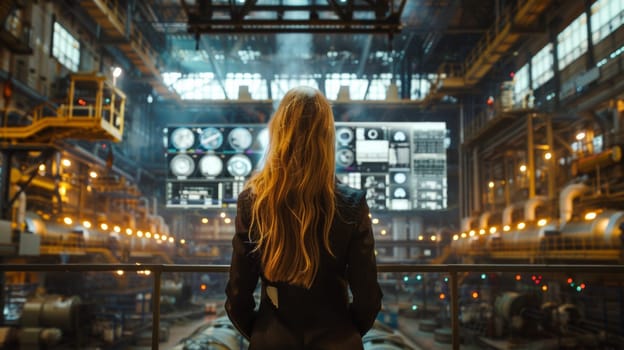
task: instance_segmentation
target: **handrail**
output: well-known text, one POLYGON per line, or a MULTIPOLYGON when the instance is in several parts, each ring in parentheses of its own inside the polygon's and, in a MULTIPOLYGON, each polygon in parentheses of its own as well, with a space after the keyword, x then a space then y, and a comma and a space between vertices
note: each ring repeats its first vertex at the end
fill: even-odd
MULTIPOLYGON (((438 264, 432 265, 410 264, 379 264, 377 268, 378 272, 436 272, 449 274, 449 285, 451 293, 451 310, 452 350, 459 350, 460 346, 459 324, 458 275, 463 272, 549 272, 601 273, 606 272, 613 274, 624 274, 624 265, 587 265, 535 264, 438 264)), ((53 271, 76 272, 103 271, 151 271, 153 278, 152 336, 151 345, 152 349, 159 350, 159 333, 161 281, 162 273, 171 272, 191 272, 224 273, 229 271, 229 265, 171 264, 144 264, 140 265, 132 264, 0 264, 0 271, 27 272, 40 272, 53 271)))

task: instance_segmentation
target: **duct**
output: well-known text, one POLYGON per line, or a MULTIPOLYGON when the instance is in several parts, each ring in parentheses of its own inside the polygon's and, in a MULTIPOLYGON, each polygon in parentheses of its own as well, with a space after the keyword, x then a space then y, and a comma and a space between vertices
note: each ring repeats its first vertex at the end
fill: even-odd
POLYGON ((488 212, 484 212, 479 218, 479 228, 482 229, 487 229, 488 227, 488 222, 491 215, 491 212, 487 211, 488 212))
POLYGON ((464 217, 461 221, 461 231, 466 232, 470 230, 471 228, 472 222, 473 222, 475 218, 473 217, 464 217))
POLYGON ((507 225, 511 225, 512 223, 512 217, 513 211, 517 205, 511 204, 504 208, 504 209, 502 213, 502 223, 504 226, 507 225))
POLYGON ((530 222, 535 221, 536 219, 536 208, 541 205, 544 205, 548 199, 544 196, 537 196, 527 200, 524 205, 524 215, 525 221, 530 222))
POLYGON ((589 190, 588 186, 582 183, 574 183, 569 185, 568 185, 561 190, 559 198, 560 224, 564 224, 569 221, 572 217, 573 213, 573 200, 589 190))

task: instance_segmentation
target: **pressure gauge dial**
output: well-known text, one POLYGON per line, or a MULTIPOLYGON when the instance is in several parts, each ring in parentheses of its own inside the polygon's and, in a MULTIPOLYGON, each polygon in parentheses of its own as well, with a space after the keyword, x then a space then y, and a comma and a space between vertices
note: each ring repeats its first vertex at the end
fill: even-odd
POLYGON ((253 139, 251 134, 248 129, 244 128, 235 128, 230 131, 228 137, 228 141, 231 147, 239 151, 243 151, 251 146, 253 139))
POLYGON ((249 175, 252 170, 252 164, 250 160, 247 156, 241 154, 237 154, 230 158, 227 163, 227 169, 230 174, 235 177, 243 177, 249 175))
POLYGON ((336 162, 338 166, 343 167, 348 167, 352 165, 354 161, 355 157, 353 152, 349 149, 340 149, 337 151, 336 158, 336 162))
POLYGON ((176 128, 171 134, 171 142, 173 146, 179 150, 185 150, 191 148, 193 145, 195 140, 195 136, 192 130, 188 128, 176 128))
POLYGON ((217 156, 212 154, 210 155, 206 155, 201 158, 199 164, 200 173, 204 176, 209 177, 214 177, 220 175, 223 169, 223 161, 217 156))
POLYGON ((176 176, 181 177, 185 177, 191 175, 195 169, 194 159, 188 155, 184 154, 179 154, 172 158, 170 162, 170 169, 172 173, 176 176))
POLYGON ((214 150, 220 147, 223 143, 223 134, 218 129, 213 127, 210 127, 203 130, 200 135, 200 143, 203 148, 207 150, 214 150))

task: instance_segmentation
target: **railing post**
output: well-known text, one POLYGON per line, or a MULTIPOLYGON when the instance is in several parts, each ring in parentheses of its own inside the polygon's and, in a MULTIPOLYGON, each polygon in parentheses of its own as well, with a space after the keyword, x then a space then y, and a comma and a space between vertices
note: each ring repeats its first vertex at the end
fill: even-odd
POLYGON ((459 297, 458 290, 457 271, 449 271, 450 276, 451 300, 451 317, 452 339, 452 350, 459 350, 460 345, 459 322, 458 314, 459 312, 459 297))
POLYGON ((158 350, 159 346, 160 336, 159 338, 160 305, 161 283, 161 275, 162 271, 161 268, 152 269, 152 273, 154 274, 154 282, 152 300, 152 350, 158 350))

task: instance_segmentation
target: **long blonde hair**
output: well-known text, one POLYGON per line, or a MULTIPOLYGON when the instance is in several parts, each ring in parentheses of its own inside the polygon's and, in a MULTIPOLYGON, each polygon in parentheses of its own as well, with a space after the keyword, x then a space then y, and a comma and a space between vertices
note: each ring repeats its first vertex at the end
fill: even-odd
POLYGON ((335 176, 335 133, 333 115, 329 102, 318 90, 307 87, 297 87, 287 92, 269 124, 269 143, 264 168, 253 176, 248 183, 254 198, 251 208, 251 223, 250 232, 255 231, 264 274, 267 279, 274 282, 284 282, 310 288, 316 276, 320 261, 321 245, 333 256, 329 243, 329 234, 336 208, 334 196, 335 176), (322 242, 317 237, 317 232, 322 232, 322 242))

